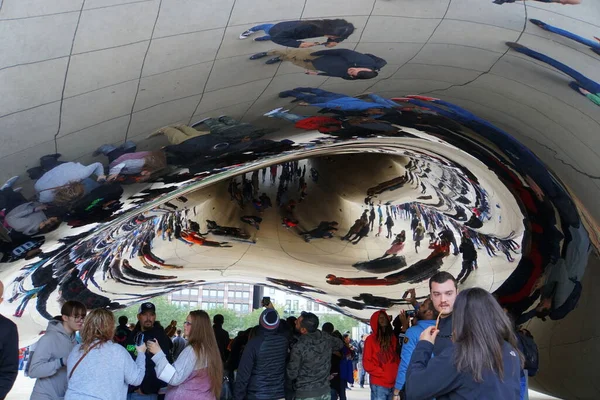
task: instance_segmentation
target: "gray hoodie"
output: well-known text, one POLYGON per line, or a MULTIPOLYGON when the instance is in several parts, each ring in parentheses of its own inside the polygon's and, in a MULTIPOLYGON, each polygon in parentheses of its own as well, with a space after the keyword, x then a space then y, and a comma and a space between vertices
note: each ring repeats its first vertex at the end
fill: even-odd
POLYGON ((44 212, 37 208, 43 204, 33 202, 27 202, 16 207, 7 214, 5 218, 5 222, 16 231, 20 232, 26 235, 35 235, 39 230, 40 224, 48 219, 44 212))
POLYGON ((55 320, 51 320, 48 325, 45 335, 38 341, 35 350, 32 354, 29 369, 29 378, 37 378, 30 400, 54 400, 63 399, 67 388, 67 368, 66 370, 67 359, 71 351, 76 344, 75 334, 67 334, 61 321, 55 320), (65 366, 61 366, 61 357, 65 366))

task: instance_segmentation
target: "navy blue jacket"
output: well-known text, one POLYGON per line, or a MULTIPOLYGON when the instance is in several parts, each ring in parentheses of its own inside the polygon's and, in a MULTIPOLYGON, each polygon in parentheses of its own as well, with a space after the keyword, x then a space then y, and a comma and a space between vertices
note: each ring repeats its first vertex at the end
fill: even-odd
POLYGON ((459 372, 454 365, 454 346, 448 347, 432 358, 433 345, 427 341, 421 340, 413 352, 410 364, 407 371, 405 389, 407 398, 413 400, 428 400, 434 398, 438 400, 470 399, 503 400, 520 400, 520 378, 521 362, 517 351, 509 344, 505 342, 502 349, 504 376, 503 380, 494 372, 490 370, 483 373, 483 382, 476 382, 469 372, 459 372))
MULTIPOLYGON (((140 388, 144 394, 157 394, 161 388, 167 386, 166 383, 158 379, 155 369, 155 365, 149 352, 147 350, 146 357, 146 369, 144 378, 140 386, 136 387, 129 385, 129 393, 133 392, 140 388)), ((166 355, 169 363, 172 363, 171 350, 173 344, 157 321, 154 325, 152 329, 144 331, 144 341, 150 341, 156 339, 160 345, 161 349, 166 355)), ((128 337, 126 341, 126 350, 129 352, 133 359, 137 359, 137 352, 135 344, 136 335, 141 331, 139 321, 135 329, 128 337)))
POLYGON ((346 79, 352 79, 347 72, 349 68, 369 68, 373 70, 379 70, 387 64, 385 60, 370 54, 365 54, 347 49, 333 49, 329 50, 323 50, 311 53, 312 56, 320 56, 311 62, 317 70, 322 71, 319 75, 339 77, 346 79))
POLYGON ((0 315, 0 331, 2 334, 0 341, 0 399, 4 399, 12 387, 17 377, 18 372, 19 360, 18 333, 16 325, 8 319, 0 315))
MULTIPOLYGON (((300 39, 316 38, 325 36, 326 32, 324 32, 320 26, 316 25, 310 21, 286 21, 274 25, 269 31, 269 36, 271 36, 271 41, 283 46, 298 48, 303 43, 300 39)), ((331 39, 326 42, 341 42, 341 39, 331 40, 331 39)))
POLYGON ((288 340, 286 336, 276 331, 267 330, 261 327, 258 335, 249 341, 244 350, 237 372, 234 393, 234 400, 268 400, 281 399, 285 397, 284 389, 286 362, 288 351, 288 340))

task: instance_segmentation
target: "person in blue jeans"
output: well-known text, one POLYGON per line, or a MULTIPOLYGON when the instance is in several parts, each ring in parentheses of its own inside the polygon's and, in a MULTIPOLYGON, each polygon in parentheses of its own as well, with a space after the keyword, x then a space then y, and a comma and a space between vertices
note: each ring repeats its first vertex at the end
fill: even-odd
POLYGON ((568 38, 583 44, 590 47, 596 53, 600 54, 600 38, 595 41, 582 37, 571 32, 548 24, 542 21, 535 19, 529 19, 530 22, 545 30, 568 38))
POLYGON ((570 82, 569 86, 574 90, 585 96, 597 105, 600 105, 600 84, 592 80, 570 67, 554 59, 543 54, 530 49, 520 44, 512 42, 506 42, 507 46, 516 51, 543 62, 550 65, 555 68, 575 79, 575 81, 570 82))
POLYGON ((279 97, 283 98, 288 97, 295 97, 296 99, 317 107, 326 108, 337 110, 350 111, 364 111, 372 109, 393 108, 399 106, 394 101, 386 99, 374 94, 369 94, 368 97, 374 101, 370 102, 342 94, 335 93, 316 88, 304 87, 299 87, 292 90, 280 92, 279 97))

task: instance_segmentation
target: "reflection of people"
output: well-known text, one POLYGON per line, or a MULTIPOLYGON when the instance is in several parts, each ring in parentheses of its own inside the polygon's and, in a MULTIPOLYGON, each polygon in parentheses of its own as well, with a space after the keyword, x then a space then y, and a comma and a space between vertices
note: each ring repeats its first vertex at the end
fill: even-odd
POLYGON ((343 19, 326 19, 322 20, 313 20, 287 21, 275 24, 263 24, 255 26, 245 31, 240 35, 239 39, 245 39, 262 30, 266 35, 253 39, 256 41, 270 41, 283 46, 297 48, 307 48, 322 44, 317 42, 305 42, 300 39, 327 37, 326 47, 333 47, 349 37, 354 31, 354 25, 343 19))
POLYGON ((477 261, 477 252, 473 243, 465 234, 463 234, 459 248, 459 252, 462 253, 462 268, 457 278, 457 280, 460 284, 464 284, 473 270, 474 266, 477 261))
POLYGON ((37 234, 45 234, 57 228, 61 222, 56 216, 48 215, 43 211, 49 208, 45 205, 35 202, 26 202, 14 208, 5 215, 5 223, 16 231, 24 234, 30 236, 37 234))
POLYGON ((108 144, 100 146, 95 152, 101 153, 108 157, 109 161, 109 171, 107 181, 115 181, 121 175, 131 176, 136 175, 145 180, 151 177, 153 173, 166 168, 167 164, 165 153, 161 150, 155 151, 151 151, 135 152, 136 146, 131 142, 127 142, 128 146, 124 148, 122 146, 118 147, 108 144))
POLYGON ((149 135, 148 138, 155 136, 161 135, 165 135, 171 144, 179 144, 191 138, 208 134, 210 133, 207 131, 199 131, 191 127, 184 125, 177 125, 170 127, 165 127, 158 130, 149 135))
POLYGON ((434 326, 424 330, 416 347, 413 352, 406 376, 406 397, 412 399, 448 398, 452 397, 498 399, 520 399, 520 375, 522 359, 510 321, 492 295, 480 288, 472 288, 461 292, 456 298, 453 315, 452 339, 448 347, 432 356, 437 339, 443 333, 434 326))
POLYGON ((536 19, 529 19, 530 22, 545 30, 568 38, 583 44, 590 47, 594 51, 600 55, 600 42, 584 38, 569 31, 555 27, 544 22, 536 19))
POLYGON ((317 107, 346 111, 363 111, 373 109, 392 108, 398 105, 394 102, 383 98, 374 94, 369 94, 369 98, 374 101, 370 102, 342 94, 335 93, 316 88, 306 87, 299 87, 292 90, 280 92, 279 97, 283 98, 288 97, 295 97, 296 99, 317 107))
POLYGON ((349 80, 360 79, 369 79, 374 78, 378 75, 378 71, 388 63, 384 60, 371 54, 365 54, 347 49, 343 49, 323 50, 314 52, 310 49, 286 49, 285 51, 275 50, 254 54, 250 59, 254 60, 268 56, 276 56, 265 62, 268 64, 273 64, 278 62, 287 61, 307 70, 306 74, 337 77, 349 80))
POLYGON ((195 126, 202 124, 209 128, 211 134, 215 135, 219 135, 226 139, 235 140, 240 140, 246 138, 255 139, 263 135, 265 131, 261 128, 258 128, 248 123, 241 122, 231 117, 223 115, 217 118, 206 118, 197 122, 195 126))
POLYGON ((67 162, 58 165, 45 173, 37 180, 34 187, 39 196, 39 201, 43 203, 50 203, 54 202, 58 205, 65 205, 73 202, 82 197, 90 191, 82 181, 91 176, 96 174, 98 182, 106 179, 104 172, 104 168, 101 163, 96 163, 86 166, 76 162, 67 162))
POLYGON ((543 54, 530 49, 520 44, 512 42, 507 42, 506 45, 516 51, 543 62, 553 67, 575 79, 575 81, 570 83, 569 86, 583 95, 596 104, 600 106, 600 84, 588 78, 582 74, 566 65, 554 59, 543 54))
MULTIPOLYGON (((535 1, 547 3, 559 3, 565 5, 577 5, 581 3, 581 0, 533 0, 531 1, 535 1)), ((501 5, 505 3, 513 3, 517 1, 518 0, 494 0, 493 3, 501 5)))

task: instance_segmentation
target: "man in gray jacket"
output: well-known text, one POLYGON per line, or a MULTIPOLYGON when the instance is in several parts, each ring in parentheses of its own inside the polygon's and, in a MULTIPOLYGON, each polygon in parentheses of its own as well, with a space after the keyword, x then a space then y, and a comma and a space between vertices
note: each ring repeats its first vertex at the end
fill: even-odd
POLYGON ((296 328, 301 335, 297 342, 292 348, 289 362, 287 368, 287 378, 292 381, 292 385, 296 393, 295 400, 327 400, 331 399, 329 380, 332 353, 340 351, 344 345, 340 339, 318 330, 319 320, 315 314, 303 312, 296 322, 296 328))
POLYGON ((5 218, 5 222, 12 228, 17 231, 26 235, 31 236, 38 234, 45 234, 57 228, 61 222, 56 216, 49 216, 43 211, 48 209, 47 205, 35 202, 27 202, 16 207, 9 212, 8 213, 5 218))
POLYGON ((75 333, 81 329, 87 312, 86 308, 82 303, 75 301, 68 301, 62 307, 60 316, 49 322, 45 335, 40 338, 32 355, 29 367, 29 377, 37 379, 30 400, 61 400, 65 396, 68 382, 66 362, 71 351, 76 344, 75 333))

